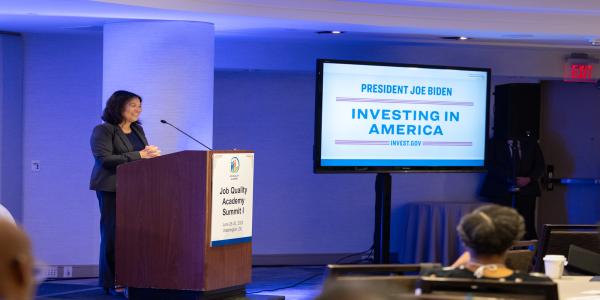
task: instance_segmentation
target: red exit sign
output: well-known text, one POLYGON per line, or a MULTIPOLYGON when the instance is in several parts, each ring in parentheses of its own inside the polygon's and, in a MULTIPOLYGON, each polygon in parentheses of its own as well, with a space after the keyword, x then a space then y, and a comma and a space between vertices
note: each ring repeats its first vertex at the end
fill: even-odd
POLYGON ((590 64, 566 63, 564 69, 563 80, 569 82, 594 82, 593 75, 593 66, 594 65, 590 64))

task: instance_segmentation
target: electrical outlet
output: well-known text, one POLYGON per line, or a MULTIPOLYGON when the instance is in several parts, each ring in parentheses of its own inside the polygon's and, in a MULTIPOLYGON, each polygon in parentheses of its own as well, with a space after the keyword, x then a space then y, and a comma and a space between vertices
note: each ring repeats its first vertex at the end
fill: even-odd
POLYGON ((58 278, 58 268, 55 266, 48 266, 45 271, 46 271, 46 278, 58 278))
POLYGON ((73 267, 71 266, 64 266, 63 269, 63 278, 72 278, 73 276, 73 267))
POLYGON ((34 172, 39 172, 41 169, 41 162, 38 160, 32 160, 31 163, 31 170, 34 172))

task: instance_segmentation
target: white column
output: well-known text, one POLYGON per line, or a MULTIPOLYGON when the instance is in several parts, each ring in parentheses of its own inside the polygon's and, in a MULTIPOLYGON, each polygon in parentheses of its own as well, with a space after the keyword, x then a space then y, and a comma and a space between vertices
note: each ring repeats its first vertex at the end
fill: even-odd
POLYGON ((165 119, 207 145, 212 147, 213 119, 214 34, 214 25, 209 23, 174 21, 160 21, 158 22, 136 22, 108 24, 104 26, 103 77, 103 104, 114 91, 122 89, 139 94, 143 99, 143 109, 141 120, 149 142, 160 147, 164 154, 178 151, 204 148, 165 124, 160 123, 160 119, 165 119))

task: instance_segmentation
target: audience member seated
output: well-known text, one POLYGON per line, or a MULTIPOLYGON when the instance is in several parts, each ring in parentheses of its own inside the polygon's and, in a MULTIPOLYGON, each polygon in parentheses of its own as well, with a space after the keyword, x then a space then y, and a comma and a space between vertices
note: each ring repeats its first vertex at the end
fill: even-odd
POLYGON ((467 254, 451 267, 432 269, 424 271, 422 276, 429 276, 457 278, 486 279, 517 282, 530 281, 551 281, 548 277, 541 275, 529 274, 508 268, 505 264, 507 251, 511 248, 514 243, 522 238, 525 232, 524 218, 513 208, 496 205, 487 205, 479 208, 462 218, 457 228, 458 233, 467 250, 467 254))
POLYGON ((34 263, 29 240, 25 233, 18 227, 14 224, 4 219, 0 219, 0 299, 7 300, 26 300, 33 299, 35 287, 34 272, 34 263))

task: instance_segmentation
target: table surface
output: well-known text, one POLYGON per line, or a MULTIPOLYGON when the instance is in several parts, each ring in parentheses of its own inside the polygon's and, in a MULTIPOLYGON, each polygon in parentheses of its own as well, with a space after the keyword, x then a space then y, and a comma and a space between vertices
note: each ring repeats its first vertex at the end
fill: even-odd
POLYGON ((592 276, 564 276, 559 279, 553 280, 558 284, 559 299, 564 300, 589 300, 596 299, 600 300, 600 281, 591 282, 592 276), (595 293, 582 293, 585 292, 590 292, 595 290, 595 293))

